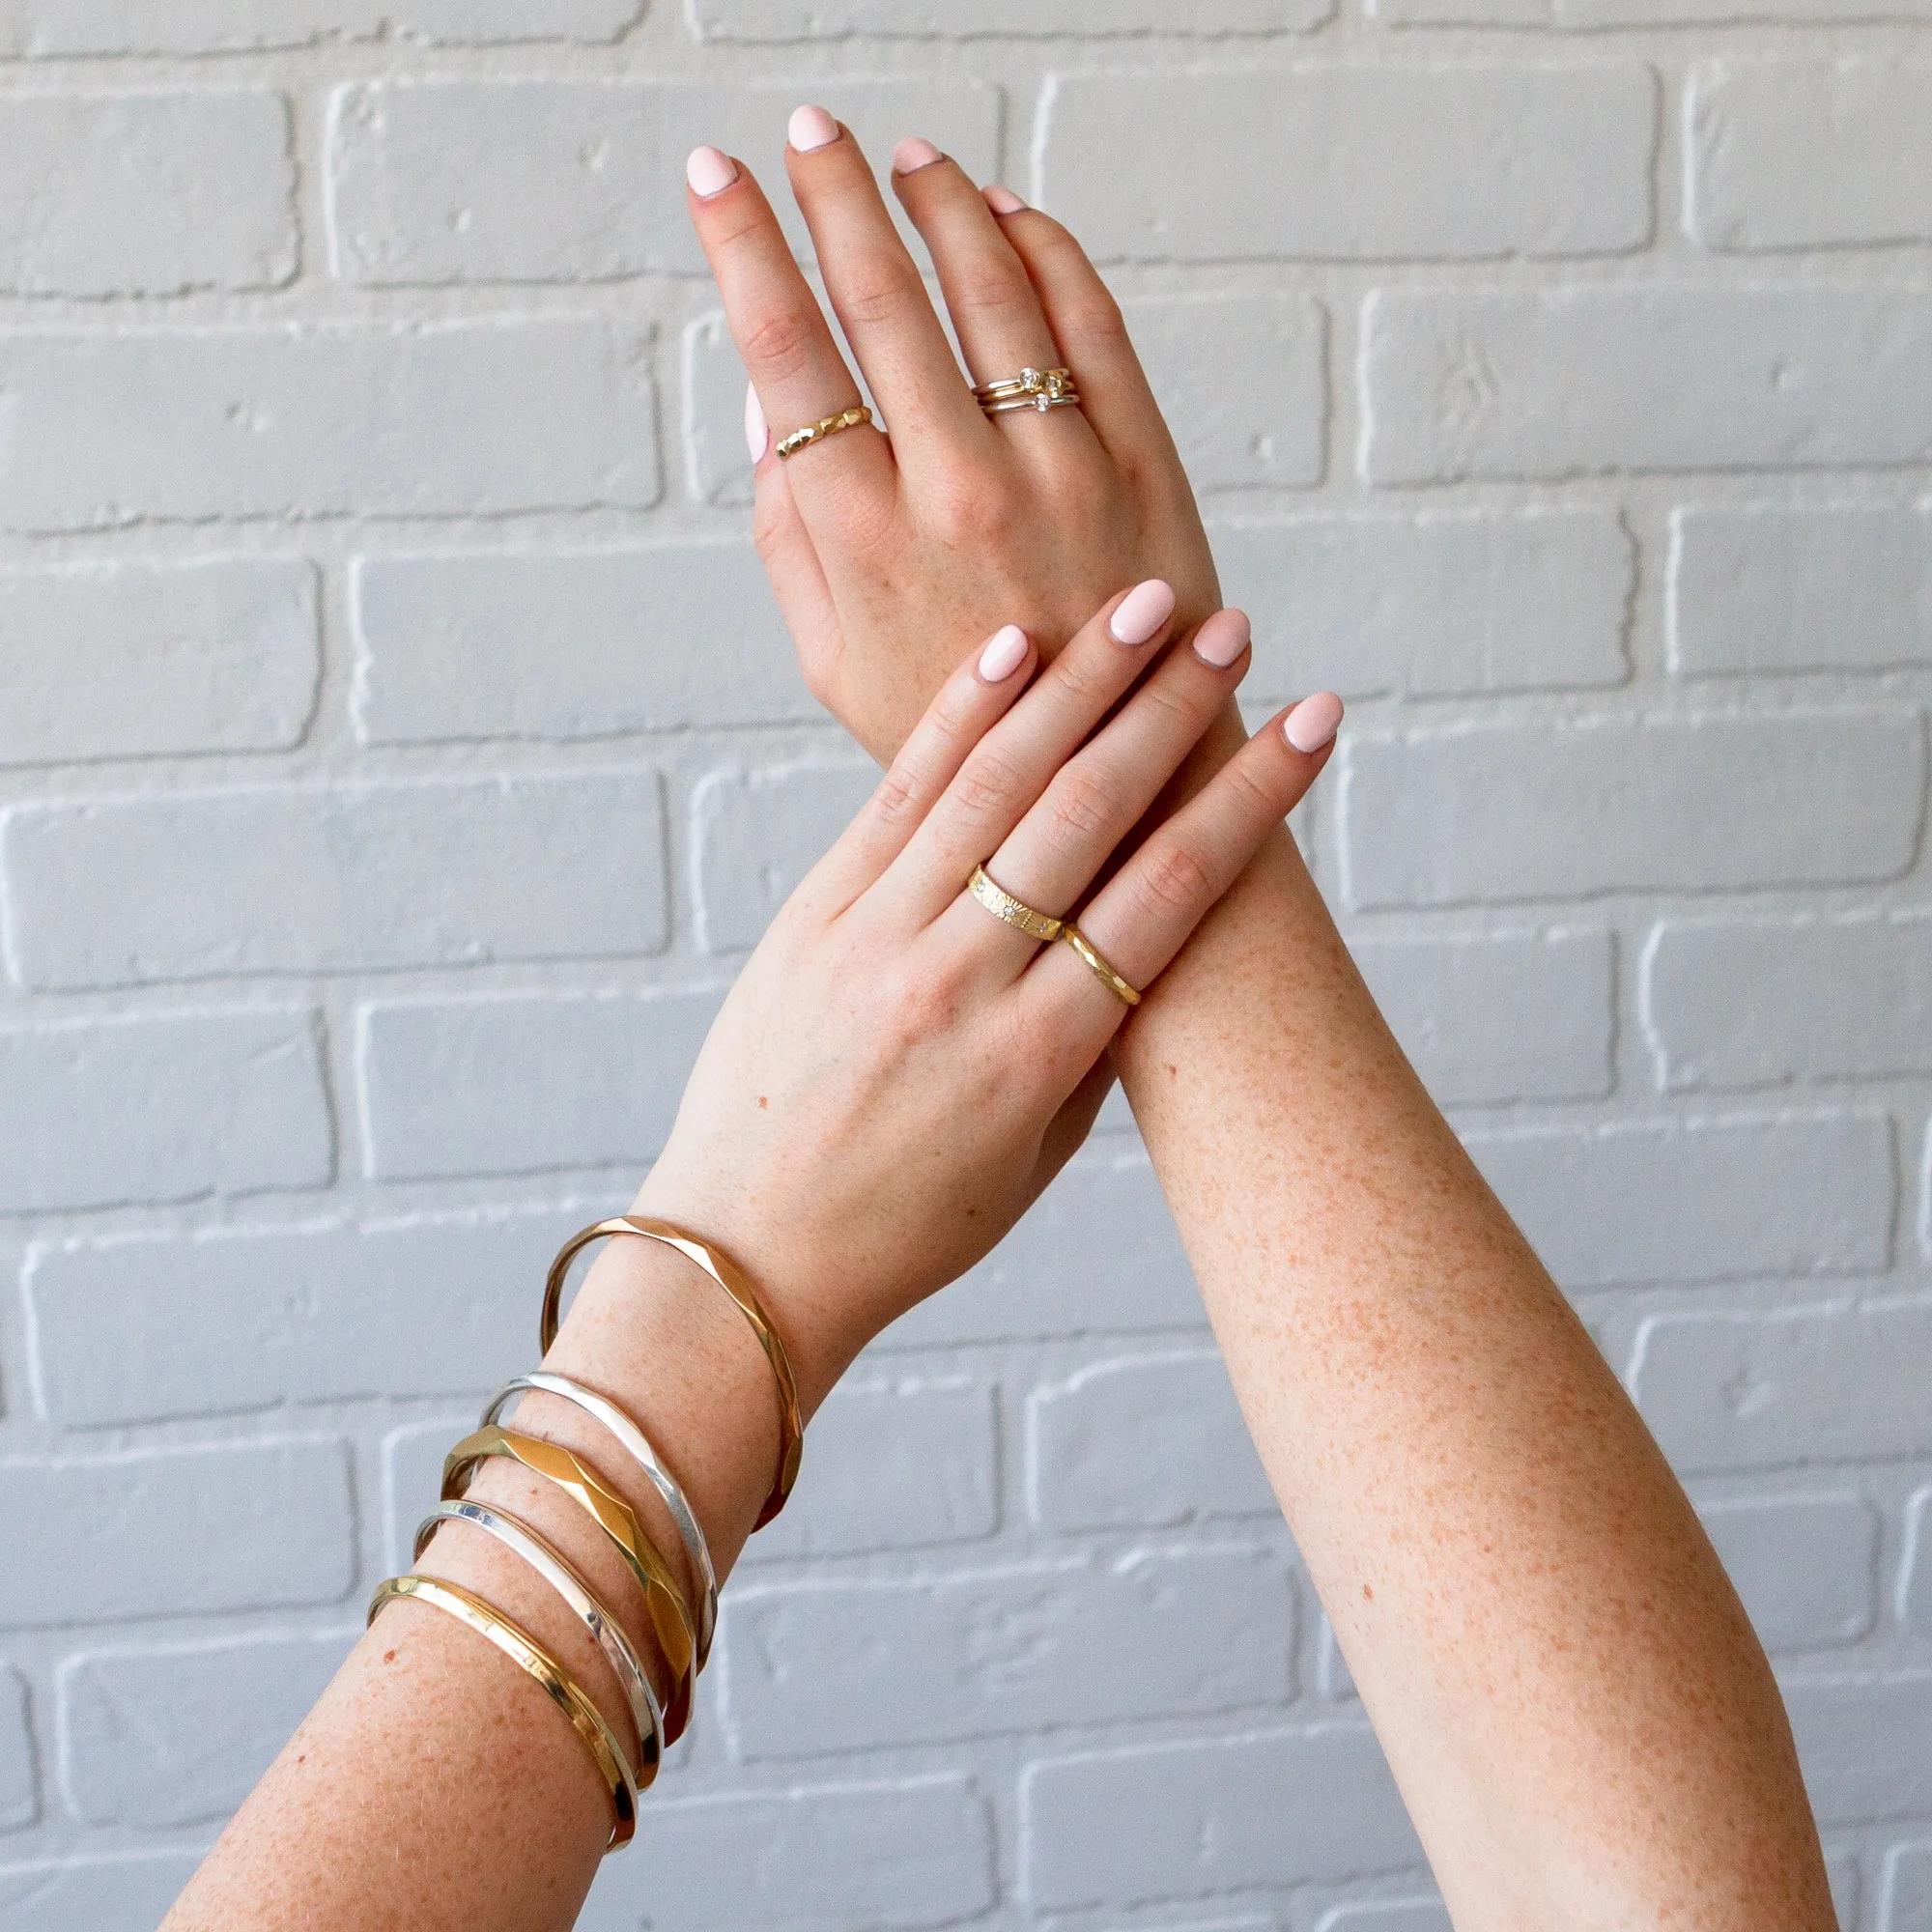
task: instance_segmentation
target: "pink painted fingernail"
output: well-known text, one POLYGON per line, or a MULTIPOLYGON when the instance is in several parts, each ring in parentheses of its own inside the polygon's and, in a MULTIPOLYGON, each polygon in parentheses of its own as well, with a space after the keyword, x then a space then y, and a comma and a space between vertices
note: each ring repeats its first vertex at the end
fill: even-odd
POLYGON ((900 176, 908 175, 938 162, 944 158, 941 151, 929 141, 922 137, 908 137, 899 141, 894 150, 893 164, 894 171, 900 176))
POLYGON ((692 151, 687 160, 686 170, 689 186, 701 198, 709 199, 735 183, 738 178, 738 167, 729 157, 714 147, 700 146, 692 151))
POLYGON ((1192 643, 1195 654, 1206 664, 1214 668, 1226 668, 1234 664, 1248 647, 1251 638, 1251 626, 1246 614, 1238 610, 1228 609, 1214 613, 1202 624, 1192 643))
POLYGON ((1028 205, 1009 188, 1003 185, 994 185, 986 186, 983 192, 984 199, 994 214, 1003 216, 1024 211, 1028 205))
POLYGON ((1110 635, 1121 644, 1132 646, 1144 645, 1158 633, 1172 615, 1176 601, 1174 589, 1162 579, 1146 580, 1129 591, 1117 608, 1109 622, 1110 635))
POLYGON ((1027 656, 1029 645, 1027 634, 1017 625, 1007 625, 995 634, 981 651, 977 668, 980 679, 990 685, 1004 681, 1015 671, 1027 656))
POLYGON ((1319 752, 1334 738, 1344 713, 1343 701, 1333 693, 1321 692, 1305 698, 1289 713, 1283 724, 1284 736, 1291 747, 1305 755, 1319 752))
POLYGON ((752 462, 754 466, 762 460, 770 445, 769 426, 753 386, 748 383, 744 411, 744 426, 752 462))
POLYGON ((805 104, 794 110, 788 121, 788 140, 794 150, 801 153, 813 151, 837 141, 840 132, 838 125, 825 108, 814 104, 805 104))

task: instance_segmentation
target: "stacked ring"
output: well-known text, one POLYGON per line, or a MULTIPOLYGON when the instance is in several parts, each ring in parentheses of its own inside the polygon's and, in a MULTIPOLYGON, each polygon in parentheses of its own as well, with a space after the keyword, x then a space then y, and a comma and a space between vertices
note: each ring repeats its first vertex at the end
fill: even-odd
POLYGON ((1043 413, 1052 409, 1082 406, 1071 370, 1065 368, 1037 370, 1028 365, 1016 377, 973 386, 974 399, 987 416, 1026 410, 1043 413))

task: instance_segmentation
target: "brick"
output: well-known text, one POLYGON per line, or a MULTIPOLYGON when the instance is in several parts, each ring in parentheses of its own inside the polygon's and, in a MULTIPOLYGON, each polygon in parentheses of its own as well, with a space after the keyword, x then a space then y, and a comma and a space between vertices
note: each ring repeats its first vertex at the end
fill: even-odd
POLYGON ((1703 1504, 1699 1514, 1764 1645, 1773 1652, 1840 1647, 1860 1641, 1874 1626, 1877 1607, 1877 1571, 1880 1524, 1875 1510, 1854 1492, 1703 1504))
POLYGON ((993 1391, 961 1377, 848 1380, 834 1391, 812 1419, 810 1463, 791 1504, 747 1548, 748 1559, 840 1556, 970 1541, 991 1535, 1000 1523, 998 1439, 993 1391))
POLYGON ((661 951, 668 939, 666 831, 659 775, 649 769, 299 789, 280 786, 15 809, 0 825, 14 974, 33 989, 100 987, 262 973, 347 972, 546 959, 639 956, 661 951))
POLYGON ((699 942, 711 953, 750 950, 810 868, 834 843, 878 785, 879 770, 870 763, 843 761, 832 764, 810 762, 712 773, 697 785, 691 804, 699 942))
POLYGON ((0 1462, 0 1515, 10 1525, 10 1563, 0 1575, 0 1626, 85 1623, 131 1617, 245 1610, 338 1602, 355 1581, 355 1521, 346 1444, 319 1435, 186 1449, 157 1448, 101 1457, 0 1462))
POLYGON ((1920 719, 1905 711, 1844 711, 1771 717, 1520 722, 1354 736, 1346 746, 1342 800, 1346 892, 1355 906, 1432 905, 1635 891, 1706 891, 1837 884, 1897 876, 1912 865, 1924 808, 1925 757, 1920 719))
POLYGON ((0 1030, 0 1211, 18 1212, 168 1201, 325 1185, 333 1174, 333 1129, 320 1063, 317 1017, 310 1012, 267 1009, 42 1025, 38 1030, 0 1030))
POLYGON ((1895 1846, 1888 1856, 1885 1868, 1884 1896, 1880 1921, 1881 1932, 1932 1932, 1932 1841, 1895 1846))
POLYGON ((1799 1079, 1889 1078, 1932 1071, 1932 911, 1782 921, 1665 923, 1655 931, 1643 961, 1642 1010, 1663 1088, 1760 1088, 1799 1079))
POLYGON ((9 695, 0 716, 0 765, 292 748, 306 735, 320 678, 317 587, 314 566, 296 560, 237 557, 177 566, 116 562, 0 573, 0 684, 9 695))
POLYGON ((1932 1759, 1923 1747, 1932 1730, 1932 1671, 1875 1677, 1786 1678, 1781 1686, 1814 1813, 1822 1827, 1897 1818, 1923 1818, 1932 1808, 1932 1759))
POLYGON ((1370 0, 1370 14, 1393 25, 1487 24, 1554 27, 1580 30, 1647 25, 1670 26, 1733 23, 1815 24, 1925 20, 1932 17, 1929 0, 1370 0))
POLYGON ((0 1928, 13 1932, 140 1932, 160 1922, 201 1861, 200 1851, 170 1851, 0 1866, 0 1928))
POLYGON ((1686 226, 1692 238, 1713 250, 1748 250, 1921 242, 1932 236, 1932 63, 1908 58, 1744 59, 1702 62, 1690 71, 1687 107, 1689 141, 1686 226))
POLYGON ((769 1585, 731 1593, 722 1610, 724 1722, 736 1756, 753 1761, 1079 1724, 1208 1713, 1284 1702, 1292 1695, 1295 1601, 1287 1569, 1273 1553, 1241 1548, 1135 1553, 1118 1562, 1076 1560, 900 1580, 769 1585))
POLYGON ((0 526, 24 532, 99 528, 138 522, 349 515, 443 517, 569 508, 646 508, 660 495, 654 396, 645 338, 637 327, 581 318, 352 326, 244 326, 204 328, 0 332, 0 386, 10 393, 10 445, 0 461, 0 526))
POLYGON ((1218 1351, 1202 1350, 1094 1362, 1065 1381, 1037 1390, 1028 1403, 1028 1490, 1034 1521, 1056 1531, 1171 1526, 1217 1517, 1276 1516, 1280 1508, 1259 1460, 1218 1351))
POLYGON ((1927 1413, 1919 1369, 1932 1350, 1932 1300, 1905 1300, 1855 1308, 1803 1308, 1763 1315, 1682 1315, 1648 1318, 1639 1330, 1628 1379, 1640 1410, 1677 1468, 1693 1471, 1932 1454, 1932 1414, 1927 1413))
POLYGON ((687 15, 701 40, 792 42, 820 37, 947 38, 991 36, 1105 36, 1184 32, 1198 35, 1268 34, 1313 28, 1333 15, 1332 0, 1196 0, 1182 20, 1156 0, 978 0, 966 14, 943 0, 691 0, 687 15))
POLYGON ((794 652, 753 550, 743 543, 708 543, 554 553, 477 553, 362 557, 352 569, 352 607, 356 647, 355 724, 363 743, 391 744, 513 739, 567 741, 687 727, 817 720, 822 715, 798 673, 794 652))
POLYGON ((1610 934, 1599 930, 1498 934, 1441 940, 1365 940, 1350 950, 1395 1035, 1434 1096, 1442 1104, 1601 1097, 1613 1085, 1614 955, 1610 934))
POLYGON ((0 1665, 0 1834, 33 1824, 40 1812, 36 1761, 26 1683, 13 1667, 0 1665))
POLYGON ((358 1628, 299 1635, 182 1647, 109 1650, 71 1657, 61 1665, 57 1685, 63 1788, 71 1811, 86 1823, 150 1830, 222 1823, 242 1803, 321 1694, 358 1637, 358 1628))
POLYGON ((1862 1887, 1859 1855, 1855 1848, 1826 1854, 1826 1874, 1839 1932, 1858 1932, 1860 1921, 1859 1912, 1862 1887))
POLYGON ((1344 1879, 1423 1866, 1424 1858, 1375 1738, 1367 1724, 1348 1721, 1261 1734, 1059 1757, 1029 1765, 1020 1782, 1021 1888, 1036 1912, 1100 1905, 1125 1909, 1144 1902, 1208 1896, 1227 1890, 1344 1879))
POLYGON ((887 1348, 1206 1325, 1200 1297, 1160 1190, 1144 1154, 1096 1146, 1074 1159, 996 1250, 964 1277, 901 1319, 883 1337, 887 1348))
POLYGON ((97 1427, 268 1407, 279 1404, 482 1392, 518 1371, 527 1357, 530 1289, 561 1243, 590 1217, 582 1209, 495 1217, 430 1217, 389 1224, 243 1228, 41 1247, 30 1254, 24 1274, 36 1388, 48 1417, 66 1427, 97 1427), (99 1337, 111 1331, 123 1344, 103 1356, 99 1337))
POLYGON ((1598 1127, 1511 1130, 1466 1136, 1468 1151, 1565 1289, 1786 1275, 1881 1272, 1889 1264, 1895 1184, 1891 1124, 1884 1115, 1613 1122, 1598 1127))
POLYGON ((643 16, 645 0, 0 0, 0 58, 130 53, 191 53, 294 46, 380 38, 481 43, 534 41, 612 42, 643 16))
POLYGON ((743 409, 748 378, 721 310, 713 310, 688 324, 681 338, 682 432, 688 492, 696 500, 718 507, 744 507, 753 502, 754 481, 743 435, 743 409))
MULTIPOLYGON (((607 281, 650 272, 704 273, 707 268, 676 184, 688 150, 701 140, 746 157, 766 180, 781 180, 781 134, 797 86, 532 80, 472 81, 355 83, 336 92, 329 113, 330 258, 337 276, 366 285, 607 281)), ((990 175, 997 156, 1002 97, 998 89, 954 76, 945 81, 830 81, 813 95, 877 154, 909 128, 920 128, 981 180, 990 175)), ((806 237, 789 208, 784 218, 796 243, 806 237)))
POLYGON ((476 1427, 476 1409, 428 1422, 409 1424, 389 1432, 383 1445, 383 1475, 386 1565, 397 1573, 412 1568, 413 1533, 417 1525, 440 1499, 443 1463, 451 1446, 476 1427))
POLYGON ((1841 289, 1645 287, 1582 286, 1551 292, 1381 290, 1365 298, 1360 374, 1362 476, 1375 484, 1438 483, 1470 478, 1553 479, 1628 470, 1766 469, 1923 465, 1932 455, 1932 304, 1920 294, 1841 289))
POLYGON ((1905 1544, 1897 1590, 1897 1605, 1900 1622, 1917 1634, 1932 1634, 1932 1486, 1926 1486, 1914 1495, 1907 1507, 1905 1544))
POLYGON ((1447 1912, 1437 1898, 1431 1897, 1398 1902, 1342 1906, 1325 1915, 1319 1922, 1315 1932, 1454 1932, 1447 1912))
POLYGON ((369 1176, 385 1180, 639 1165, 661 1151, 686 1080, 722 997, 722 988, 642 995, 527 995, 371 1005, 361 1009, 359 1052, 369 1176))
POLYGON ((1342 1651, 1332 1626, 1324 1614, 1321 1620, 1318 1648, 1318 1684, 1321 1695, 1331 1701, 1342 1702, 1356 1700, 1358 1695, 1348 1660, 1342 1651))
POLYGON ((1683 676, 1879 670, 1932 663, 1932 512, 1888 506, 1763 507, 1687 506, 1672 512, 1666 641, 1670 669, 1683 676))
POLYGON ((1517 514, 1427 512, 1415 517, 1353 516, 1236 525, 1212 533, 1225 594, 1254 619, 1257 657, 1244 686, 1245 698, 1279 702, 1326 687, 1351 698, 1389 694, 1434 697, 1535 690, 1588 689, 1621 686, 1630 678, 1627 636, 1635 582, 1635 546, 1616 517, 1592 511, 1517 514))

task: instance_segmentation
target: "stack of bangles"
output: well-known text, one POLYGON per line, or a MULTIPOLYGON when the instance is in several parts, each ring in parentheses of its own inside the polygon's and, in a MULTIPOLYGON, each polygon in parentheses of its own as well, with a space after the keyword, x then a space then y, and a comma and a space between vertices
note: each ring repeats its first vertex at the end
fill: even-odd
MULTIPOLYGON (((664 1753, 689 1724, 695 1678, 709 1657, 717 1612, 717 1579, 705 1536, 682 1488, 636 1422, 609 1398, 563 1376, 538 1371, 513 1378, 490 1399, 477 1431, 455 1445, 444 1464, 440 1502, 417 1527, 413 1548, 417 1561, 440 1522, 463 1521, 491 1536, 532 1569, 586 1628, 618 1682, 641 1744, 636 1766, 595 1703, 543 1644, 494 1605, 455 1582, 414 1573, 386 1579, 374 1593, 368 1622, 396 1598, 410 1598, 445 1612, 481 1634, 538 1682, 579 1733, 606 1781, 614 1812, 607 1852, 632 1841, 639 1793, 653 1783, 664 1753), (473 1471, 496 1457, 510 1460, 546 1482, 591 1520, 617 1553, 642 1592, 652 1637, 669 1671, 668 1690, 659 1691, 623 1627, 556 1548, 527 1522, 464 1495, 473 1471), (531 1390, 564 1400, 594 1420, 635 1472, 661 1499, 674 1525, 694 1588, 688 1599, 637 1513, 600 1470, 571 1450, 501 1423, 505 1408, 531 1390)), ((541 1350, 547 1353, 556 1334, 563 1285, 572 1262, 605 1236, 636 1236, 668 1245, 694 1263, 739 1307, 775 1374, 780 1426, 779 1464, 755 1528, 779 1515, 796 1481, 802 1451, 802 1428, 793 1373, 782 1340, 746 1273, 717 1247, 668 1223, 629 1215, 597 1222, 566 1241, 549 1271, 540 1324, 541 1350)))

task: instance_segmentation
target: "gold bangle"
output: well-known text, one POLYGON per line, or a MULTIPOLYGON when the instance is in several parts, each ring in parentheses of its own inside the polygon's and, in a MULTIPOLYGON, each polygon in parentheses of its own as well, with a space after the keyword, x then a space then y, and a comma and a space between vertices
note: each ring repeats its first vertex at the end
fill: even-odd
POLYGON ((1051 942, 1062 936, 1065 923, 1059 918, 1045 914, 1010 894, 995 882, 982 866, 976 866, 967 882, 967 890, 980 904, 1003 922, 1035 939, 1051 942))
POLYGON ((796 1481, 802 1457, 803 1430, 793 1371, 783 1341, 747 1274, 719 1248, 667 1222, 638 1216, 606 1219, 581 1231, 561 1247, 548 1274, 540 1321, 540 1351, 547 1355, 556 1336, 563 1286, 571 1264, 582 1250, 606 1236, 636 1236, 669 1246, 695 1264, 734 1301, 752 1326, 774 1373, 779 1400, 780 1447, 776 1480, 753 1529, 762 1528, 782 1510, 796 1481))
POLYGON ((1069 922, 1065 926, 1061 936, 1102 982, 1130 1008, 1138 1006, 1143 997, 1097 951, 1076 925, 1069 922))
POLYGON ((849 429, 871 423, 873 419, 870 408, 861 404, 835 413, 792 432, 776 442, 776 453, 781 459, 787 460, 811 444, 849 429))
POLYGON ((667 1566, 628 1503, 609 1489, 590 1466, 562 1446, 515 1431, 489 1425, 460 1441, 445 1460, 441 1495, 443 1501, 461 1498, 466 1481, 478 1464, 497 1456, 512 1460, 562 1490, 603 1531, 623 1557, 644 1596, 654 1633, 671 1669, 674 1681, 665 1703, 665 1742, 673 1744, 688 1725, 691 1712, 696 1642, 688 1608, 667 1566))
POLYGON ((615 1816, 606 1853, 627 1846, 635 1835, 639 1786, 621 1747, 600 1711, 561 1665, 536 1639, 491 1604, 455 1583, 412 1573, 383 1581, 370 1602, 366 1622, 371 1625, 388 1602, 409 1597, 443 1611, 482 1635, 544 1687, 590 1750, 610 1792, 615 1816))

